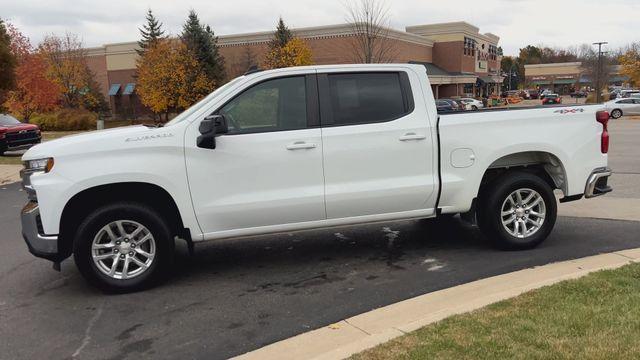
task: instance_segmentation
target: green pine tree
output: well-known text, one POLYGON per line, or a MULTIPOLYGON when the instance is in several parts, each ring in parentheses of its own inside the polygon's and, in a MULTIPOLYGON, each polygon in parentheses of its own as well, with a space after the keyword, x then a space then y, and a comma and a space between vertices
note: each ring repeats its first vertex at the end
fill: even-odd
POLYGON ((187 20, 183 26, 183 30, 181 36, 182 41, 186 44, 187 48, 195 54, 198 61, 207 75, 209 79, 213 80, 217 86, 221 85, 225 78, 225 62, 223 57, 220 53, 217 43, 218 40, 210 26, 201 24, 199 19, 195 11, 191 9, 187 20))
POLYGON ((151 9, 149 8, 145 18, 147 22, 143 27, 139 29, 142 39, 138 42, 139 50, 137 50, 138 54, 141 56, 148 47, 158 40, 164 37, 164 31, 162 28, 163 24, 158 21, 153 14, 151 9))
POLYGON ((15 84, 15 74, 16 60, 14 55, 11 51, 11 40, 5 26, 4 21, 0 18, 0 111, 3 111, 3 106, 7 91, 11 90, 15 84))
POLYGON ((290 30, 286 25, 280 16, 277 26, 276 30, 274 34, 274 38, 269 46, 273 48, 276 47, 283 48, 289 41, 293 39, 293 35, 290 30))

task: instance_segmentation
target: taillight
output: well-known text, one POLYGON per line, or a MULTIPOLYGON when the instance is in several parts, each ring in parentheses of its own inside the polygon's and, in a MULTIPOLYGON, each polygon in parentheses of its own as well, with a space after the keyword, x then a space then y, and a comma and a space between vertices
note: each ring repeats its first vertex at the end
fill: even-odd
POLYGON ((609 145, 608 122, 611 117, 607 111, 598 111, 596 114, 596 120, 603 125, 603 131, 601 137, 601 151, 604 155, 608 153, 609 145))

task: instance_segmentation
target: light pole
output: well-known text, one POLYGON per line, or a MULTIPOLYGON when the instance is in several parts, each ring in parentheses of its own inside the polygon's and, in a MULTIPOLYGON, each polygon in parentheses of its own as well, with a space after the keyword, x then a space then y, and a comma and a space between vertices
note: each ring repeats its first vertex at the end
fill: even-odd
POLYGON ((513 90, 512 89, 512 80, 513 68, 517 65, 513 64, 512 64, 509 71, 509 91, 513 90))
POLYGON ((601 87, 600 83, 601 79, 600 80, 601 75, 602 57, 603 52, 602 51, 602 46, 608 44, 608 42, 597 42, 592 44, 598 46, 598 57, 596 75, 596 103, 600 103, 601 101, 601 87))

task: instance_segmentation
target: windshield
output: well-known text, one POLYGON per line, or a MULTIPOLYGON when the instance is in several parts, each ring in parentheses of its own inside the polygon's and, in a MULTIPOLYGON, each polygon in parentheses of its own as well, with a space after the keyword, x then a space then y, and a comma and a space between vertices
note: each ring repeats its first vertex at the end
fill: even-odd
POLYGON ((9 115, 1 114, 0 115, 0 126, 10 126, 20 124, 20 122, 16 119, 9 115))
POLYGON ((181 122, 187 118, 192 114, 197 111, 203 106, 225 89, 230 87, 244 78, 244 76, 240 76, 220 87, 192 106, 180 114, 170 121, 165 124, 165 126, 170 126, 181 122))

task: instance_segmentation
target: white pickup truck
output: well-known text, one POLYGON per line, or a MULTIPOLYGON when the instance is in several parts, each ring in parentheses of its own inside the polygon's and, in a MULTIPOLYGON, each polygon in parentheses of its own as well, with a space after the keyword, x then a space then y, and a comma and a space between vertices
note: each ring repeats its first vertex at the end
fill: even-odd
POLYGON ((505 249, 526 249, 536 246, 549 235, 557 218, 555 189, 562 191, 562 202, 592 197, 612 191, 607 184, 608 116, 601 106, 557 107, 438 114, 425 68, 418 64, 312 66, 256 72, 232 80, 162 127, 132 126, 67 137, 35 146, 24 155, 23 185, 30 199, 22 212, 23 235, 32 254, 54 261, 54 267, 73 254, 80 272, 92 283, 107 290, 128 291, 145 287, 163 278, 171 266, 175 240, 184 239, 193 250, 193 244, 205 241, 403 219, 431 218, 451 214, 463 214, 466 219, 475 219, 487 238, 505 249))

